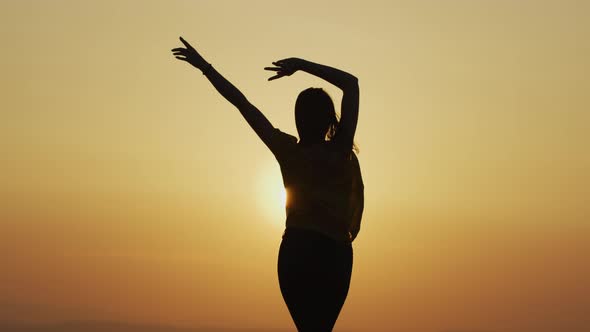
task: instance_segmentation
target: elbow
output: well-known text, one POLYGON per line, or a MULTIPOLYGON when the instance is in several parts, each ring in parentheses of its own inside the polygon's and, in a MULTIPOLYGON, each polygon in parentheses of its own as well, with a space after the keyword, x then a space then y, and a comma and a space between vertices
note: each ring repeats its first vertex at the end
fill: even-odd
POLYGON ((352 75, 350 75, 350 76, 343 88, 343 90, 354 91, 358 91, 359 89, 359 87, 358 78, 352 75))
POLYGON ((347 80, 347 86, 354 87, 358 88, 359 83, 358 82, 358 78, 355 76, 351 74, 349 74, 349 76, 347 80))
POLYGON ((233 99, 232 104, 236 107, 241 110, 245 110, 251 107, 252 105, 247 99, 245 96, 241 95, 233 99))

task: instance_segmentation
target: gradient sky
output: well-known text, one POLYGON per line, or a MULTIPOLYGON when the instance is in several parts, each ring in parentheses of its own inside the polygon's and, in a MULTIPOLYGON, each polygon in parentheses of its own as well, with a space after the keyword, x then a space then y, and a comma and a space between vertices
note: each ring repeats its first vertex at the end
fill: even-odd
POLYGON ((292 327, 277 284, 276 259, 284 224, 280 172, 274 158, 234 108, 219 96, 199 71, 173 58, 169 49, 180 46, 178 36, 183 35, 281 129, 296 135, 292 110, 298 92, 309 86, 325 87, 339 105, 340 93, 333 86, 302 73, 270 83, 263 67, 280 58, 296 56, 348 70, 359 78, 361 90, 360 116, 356 140, 366 188, 366 208, 361 232, 356 241, 352 286, 335 330, 433 332, 447 331, 582 332, 590 329, 590 1, 470 0, 424 1, 29 1, 3 0, 0 4, 0 190, 0 321, 108 320, 201 326, 292 327))

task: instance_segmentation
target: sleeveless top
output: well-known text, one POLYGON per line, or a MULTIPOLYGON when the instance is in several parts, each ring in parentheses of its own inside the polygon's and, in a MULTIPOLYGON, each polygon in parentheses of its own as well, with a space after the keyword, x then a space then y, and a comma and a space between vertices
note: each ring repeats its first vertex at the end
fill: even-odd
POLYGON ((275 128, 272 135, 269 146, 279 163, 287 195, 286 208, 286 226, 306 229, 319 232, 335 240, 351 243, 356 237, 359 231, 364 205, 364 186, 357 157, 353 151, 344 151, 332 141, 328 141, 310 146, 302 146, 297 143, 297 138, 282 132, 275 128))

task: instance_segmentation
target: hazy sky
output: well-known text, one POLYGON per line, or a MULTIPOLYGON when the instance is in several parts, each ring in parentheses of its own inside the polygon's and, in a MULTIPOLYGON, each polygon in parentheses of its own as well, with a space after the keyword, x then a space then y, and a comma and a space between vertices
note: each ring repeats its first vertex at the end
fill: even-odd
POLYGON ((205 326, 293 327, 277 283, 276 260, 284 223, 279 166, 237 111, 217 94, 200 72, 170 55, 181 34, 260 108, 276 127, 296 135, 293 112, 296 95, 307 86, 325 87, 339 105, 341 94, 335 88, 302 72, 271 83, 263 67, 278 59, 295 56, 345 69, 358 76, 361 89, 360 117, 356 139, 366 190, 366 206, 361 233, 356 241, 352 286, 335 330, 434 332, 448 331, 579 332, 590 330, 590 1, 471 0, 425 1, 0 1, 0 7, 0 198, 0 321, 38 322, 86 319, 205 326))

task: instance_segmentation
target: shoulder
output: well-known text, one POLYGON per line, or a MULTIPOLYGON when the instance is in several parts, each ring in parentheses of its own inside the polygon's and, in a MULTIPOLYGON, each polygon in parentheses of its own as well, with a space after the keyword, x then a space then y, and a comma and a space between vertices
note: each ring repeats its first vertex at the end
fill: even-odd
POLYGON ((347 164, 358 164, 358 159, 355 152, 352 147, 348 147, 344 145, 342 145, 340 141, 329 140, 326 145, 329 152, 333 157, 347 164))
POLYGON ((271 136, 269 142, 269 147, 274 155, 278 158, 286 153, 287 153, 297 146, 297 138, 284 132, 277 128, 273 128, 271 136))
POLYGON ((288 143, 295 144, 296 144, 298 139, 295 137, 291 135, 284 132, 277 128, 273 128, 272 137, 276 140, 285 143, 290 144, 288 143))

